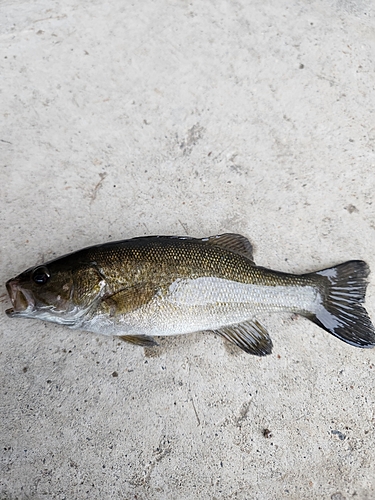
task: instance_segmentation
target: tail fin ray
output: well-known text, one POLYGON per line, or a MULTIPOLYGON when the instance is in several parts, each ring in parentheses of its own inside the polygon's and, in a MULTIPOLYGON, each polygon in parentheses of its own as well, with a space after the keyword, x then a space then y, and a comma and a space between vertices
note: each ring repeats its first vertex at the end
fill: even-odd
POLYGON ((353 260, 309 275, 311 277, 315 276, 320 284, 321 300, 313 314, 309 318, 315 323, 336 337, 347 343, 357 347, 366 348, 375 347, 375 330, 366 310, 362 305, 365 298, 369 268, 365 262, 353 260))

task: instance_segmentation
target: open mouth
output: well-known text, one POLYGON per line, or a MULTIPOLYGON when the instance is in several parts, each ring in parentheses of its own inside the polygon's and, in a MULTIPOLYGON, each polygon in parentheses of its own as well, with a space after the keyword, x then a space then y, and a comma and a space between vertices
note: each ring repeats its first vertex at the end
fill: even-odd
POLYGON ((17 280, 13 279, 14 280, 10 280, 6 283, 6 287, 13 307, 5 311, 8 316, 13 316, 19 313, 21 313, 27 310, 29 311, 34 309, 35 303, 33 299, 32 294, 26 290, 20 289, 17 280))

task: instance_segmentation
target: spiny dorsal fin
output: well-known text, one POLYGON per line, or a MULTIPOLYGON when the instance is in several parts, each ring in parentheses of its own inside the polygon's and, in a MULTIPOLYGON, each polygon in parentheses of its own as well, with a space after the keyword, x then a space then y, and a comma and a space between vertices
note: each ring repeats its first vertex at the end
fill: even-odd
POLYGON ((208 244, 216 245, 238 254, 245 257, 254 264, 253 255, 253 247, 249 240, 242 235, 230 233, 220 235, 212 236, 207 239, 208 244))
POLYGON ((143 335, 125 335, 123 336, 118 336, 118 338, 126 342, 141 346, 148 347, 150 347, 158 345, 154 338, 149 336, 143 335))
POLYGON ((272 341, 266 329, 256 320, 249 320, 245 322, 224 327, 214 331, 215 333, 219 334, 245 351, 245 352, 259 356, 264 356, 272 353, 272 341))

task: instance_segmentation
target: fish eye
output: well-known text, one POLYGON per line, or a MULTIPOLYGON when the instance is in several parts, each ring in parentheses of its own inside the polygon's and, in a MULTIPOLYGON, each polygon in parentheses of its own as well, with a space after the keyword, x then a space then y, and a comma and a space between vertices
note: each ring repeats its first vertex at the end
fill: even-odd
POLYGON ((46 266, 40 266, 36 268, 35 268, 31 276, 33 281, 38 284, 44 284, 49 280, 50 276, 50 274, 46 266))

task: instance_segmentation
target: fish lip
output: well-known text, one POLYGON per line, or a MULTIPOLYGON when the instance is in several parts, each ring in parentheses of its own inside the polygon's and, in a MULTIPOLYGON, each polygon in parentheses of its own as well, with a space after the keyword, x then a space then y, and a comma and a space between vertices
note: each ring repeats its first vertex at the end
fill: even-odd
POLYGON ((6 288, 11 301, 13 307, 6 310, 6 314, 10 317, 13 317, 19 314, 26 312, 31 312, 35 310, 35 301, 33 297, 31 292, 22 288, 19 283, 18 279, 12 279, 6 282, 6 288))

